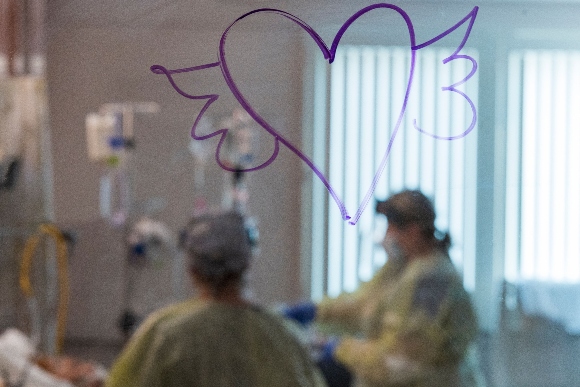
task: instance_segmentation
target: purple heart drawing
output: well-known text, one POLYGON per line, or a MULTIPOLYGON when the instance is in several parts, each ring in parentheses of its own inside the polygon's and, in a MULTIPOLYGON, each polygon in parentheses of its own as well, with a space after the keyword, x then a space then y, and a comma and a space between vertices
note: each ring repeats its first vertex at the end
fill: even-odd
POLYGON ((442 33, 421 44, 416 44, 414 28, 410 18, 401 7, 386 3, 378 3, 361 9, 350 17, 341 27, 335 36, 329 48, 313 28, 295 16, 284 11, 268 8, 256 9, 237 18, 223 33, 219 45, 219 61, 198 66, 173 70, 169 70, 160 65, 151 65, 151 72, 158 74, 164 74, 172 86, 180 95, 193 100, 206 100, 191 129, 191 135, 194 140, 203 140, 216 136, 220 136, 215 155, 216 162, 225 170, 234 172, 236 170, 220 161, 219 153, 227 134, 228 128, 221 129, 209 134, 200 136, 195 133, 201 118, 211 104, 217 100, 219 96, 215 94, 203 95, 190 95, 179 88, 171 75, 215 67, 220 67, 224 79, 230 90, 240 104, 254 120, 274 138, 274 149, 272 155, 260 165, 242 171, 247 172, 253 171, 268 167, 276 158, 280 148, 280 144, 284 145, 308 165, 325 186, 340 210, 343 220, 347 220, 352 225, 356 224, 371 198, 381 175, 384 170, 394 141, 401 124, 407 105, 414 74, 417 51, 438 41, 468 22, 466 32, 460 44, 452 54, 443 60, 444 64, 457 59, 469 60, 472 64, 472 68, 465 78, 449 86, 442 87, 442 91, 449 91, 457 93, 463 97, 470 106, 473 114, 471 123, 463 133, 448 137, 441 137, 421 129, 415 119, 412 124, 419 132, 440 140, 456 140, 464 137, 475 128, 477 116, 475 105, 468 96, 456 88, 469 80, 477 70, 477 63, 473 57, 459 54, 468 39, 478 11, 478 6, 474 7, 463 19, 442 33), (346 207, 331 185, 324 173, 314 164, 310 158, 283 136, 258 113, 239 90, 229 70, 226 58, 225 45, 228 33, 235 24, 248 16, 260 13, 274 13, 291 20, 309 34, 321 51, 325 59, 332 63, 338 46, 343 35, 353 22, 366 13, 381 8, 392 9, 404 19, 407 26, 410 40, 411 57, 408 80, 402 105, 388 144, 370 185, 354 216, 350 216, 346 207))

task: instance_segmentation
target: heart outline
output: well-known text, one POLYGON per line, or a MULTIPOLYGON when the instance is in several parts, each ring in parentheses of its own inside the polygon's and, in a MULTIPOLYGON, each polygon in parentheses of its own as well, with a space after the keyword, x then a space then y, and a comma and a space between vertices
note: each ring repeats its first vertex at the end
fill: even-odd
POLYGON ((307 164, 324 185, 339 208, 343 220, 348 220, 350 225, 354 225, 358 222, 372 195, 384 170, 395 139, 405 113, 413 80, 415 68, 416 51, 432 44, 448 35, 469 20, 469 25, 461 43, 451 55, 443 60, 444 64, 456 59, 463 59, 470 60, 472 64, 472 69, 468 75, 460 81, 446 87, 442 87, 442 91, 450 91, 458 93, 466 99, 470 105, 473 115, 472 121, 467 130, 457 136, 439 137, 420 128, 414 119, 413 126, 420 132, 440 140, 455 140, 464 137, 474 129, 477 119, 477 113, 474 104, 466 94, 456 88, 469 80, 477 70, 477 63, 474 58, 467 55, 459 55, 471 32, 478 10, 477 5, 463 18, 459 22, 435 37, 421 44, 417 45, 412 21, 406 12, 400 7, 387 3, 378 3, 362 8, 346 20, 333 39, 330 49, 313 28, 297 17, 287 12, 271 8, 262 8, 251 11, 242 15, 229 25, 221 36, 218 53, 218 62, 209 63, 204 65, 174 70, 168 70, 160 65, 151 65, 151 72, 158 74, 164 74, 174 89, 181 95, 187 98, 196 100, 203 99, 207 100, 195 120, 191 130, 191 137, 195 140, 202 140, 219 135, 220 139, 216 148, 215 157, 217 163, 224 170, 233 172, 240 171, 221 162, 219 155, 228 130, 224 128, 203 136, 198 136, 195 131, 201 118, 210 105, 218 99, 220 95, 214 94, 196 96, 186 93, 178 87, 173 78, 172 74, 201 70, 214 67, 220 67, 222 75, 234 97, 252 118, 275 139, 274 150, 269 159, 257 166, 241 170, 245 172, 255 171, 269 166, 277 157, 281 143, 307 164), (335 191, 326 177, 308 156, 290 142, 256 112, 237 87, 227 65, 225 46, 227 36, 231 28, 237 23, 248 16, 263 12, 277 14, 293 21, 308 33, 321 50, 324 57, 331 64, 334 60, 337 48, 343 35, 351 25, 361 16, 371 11, 380 8, 384 8, 394 10, 404 19, 409 33, 411 53, 411 63, 409 71, 409 77, 402 106, 388 144, 382 159, 364 198, 360 203, 353 218, 349 215, 345 205, 335 191))

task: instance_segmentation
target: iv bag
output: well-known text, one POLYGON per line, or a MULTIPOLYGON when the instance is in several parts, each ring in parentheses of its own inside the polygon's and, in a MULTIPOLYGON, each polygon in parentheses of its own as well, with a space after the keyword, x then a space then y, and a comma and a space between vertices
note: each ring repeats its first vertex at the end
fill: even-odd
POLYGON ((89 113, 86 117, 85 123, 86 129, 87 148, 90 161, 106 161, 115 155, 116 151, 111 145, 111 139, 115 136, 117 120, 116 115, 107 113, 103 114, 95 113, 89 113))
POLYGON ((0 80, 0 173, 2 178, 7 172, 10 165, 21 156, 22 150, 22 121, 21 123, 22 107, 19 103, 18 92, 18 84, 14 81, 10 79, 0 80))
POLYGON ((225 159, 231 166, 243 169, 249 168, 252 164, 256 155, 257 147, 257 129, 251 116, 244 109, 235 108, 231 116, 222 121, 221 126, 228 128, 228 135, 224 143, 225 159))

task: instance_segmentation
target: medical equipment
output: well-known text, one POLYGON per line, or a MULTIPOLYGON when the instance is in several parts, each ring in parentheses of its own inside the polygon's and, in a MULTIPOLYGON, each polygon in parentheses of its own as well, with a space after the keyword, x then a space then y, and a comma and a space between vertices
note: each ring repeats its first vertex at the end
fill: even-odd
MULTIPOLYGON (((235 172, 224 171, 224 191, 221 204, 222 208, 231 208, 245 215, 247 211, 247 204, 249 197, 245 169, 249 169, 255 159, 258 148, 258 130, 253 120, 246 111, 240 108, 235 108, 231 114, 219 121, 219 127, 229 130, 219 157, 223 162, 235 172)), ((191 139, 188 148, 195 161, 194 182, 195 189, 194 214, 202 213, 206 210, 207 202, 204 198, 197 193, 202 190, 205 182, 205 171, 208 159, 212 155, 213 145, 208 141, 191 139)), ((258 244, 259 233, 255 218, 246 216, 246 228, 254 249, 258 244)), ((214 125, 214 120, 206 115, 202 115, 197 125, 198 132, 205 135, 213 132, 217 129, 214 125)))
POLYGON ((98 162, 107 166, 106 173, 101 177, 100 188, 100 210, 101 216, 109 220, 115 225, 120 226, 124 224, 130 216, 131 208, 131 190, 129 178, 129 163, 130 151, 135 147, 134 138, 134 117, 136 113, 155 113, 159 111, 159 104, 152 102, 127 102, 123 103, 109 103, 101 106, 98 113, 90 113, 86 116, 85 124, 88 156, 91 161, 98 162))
MULTIPOLYGON (((194 158, 195 163, 194 176, 194 184, 196 191, 201 189, 205 183, 205 171, 208 159, 212 153, 211 144, 207 141, 200 141, 190 138, 188 149, 190 153, 194 158)), ((199 120, 198 127, 201 133, 209 133, 213 132, 213 121, 204 114, 199 120)))
MULTIPOLYGON (((245 214, 249 194, 246 183, 246 175, 244 170, 250 168, 256 156, 256 151, 258 146, 257 137, 257 130, 253 120, 246 111, 240 108, 236 108, 232 112, 231 116, 227 117, 221 121, 220 126, 229 130, 224 144, 222 157, 225 165, 234 170, 232 179, 226 182, 226 187, 222 205, 225 208, 233 208, 245 214)), ((226 172, 225 175, 227 179, 231 172, 226 172)))
POLYGON ((226 162, 230 167, 235 168, 245 169, 250 167, 255 158, 255 154, 257 147, 257 129, 253 119, 246 111, 241 108, 235 108, 232 112, 231 116, 225 118, 221 123, 221 127, 228 129, 228 134, 226 138, 225 147, 226 152, 225 157, 226 162))
POLYGON ((18 168, 17 168, 23 152, 22 139, 23 135, 21 114, 23 108, 17 91, 18 85, 18 81, 8 79, 0 81, 0 117, 3 117, 0 121, 0 189, 8 189, 12 187, 16 179, 18 168))
POLYGON ((134 117, 136 113, 157 113, 160 109, 159 105, 154 102, 125 102, 123 103, 109 103, 102 105, 97 113, 93 112, 88 114, 85 121, 87 141, 87 147, 89 158, 93 161, 111 161, 110 157, 121 157, 125 155, 122 151, 134 147, 134 117))
MULTIPOLYGON (((47 352, 56 352, 58 331, 64 322, 62 310, 66 290, 61 290, 59 299, 57 271, 61 266, 56 256, 61 244, 45 232, 40 230, 39 225, 50 222, 54 219, 51 145, 47 116, 47 104, 46 83, 44 78, 38 76, 21 75, 0 79, 0 255, 2 279, 0 283, 0 312, 1 328, 16 327, 34 335, 34 342, 47 352), (21 273, 24 261, 23 246, 28 244, 29 262, 28 294, 21 295, 26 290, 20 288, 18 281, 28 276, 21 273), (35 238, 39 239, 37 247, 29 244, 35 238), (37 260, 35 264, 31 263, 35 256, 37 260), (34 292, 30 283, 34 284, 34 292)), ((67 288, 61 280, 60 285, 67 288)), ((12 355, 9 350, 8 357, 12 355)))
POLYGON ((31 318, 32 332, 32 339, 36 346, 39 344, 41 339, 41 320, 38 302, 33 290, 30 279, 30 275, 34 254, 44 234, 50 237, 56 242, 57 261, 59 290, 59 300, 57 314, 57 322, 54 349, 54 353, 60 353, 63 345, 65 332, 67 308, 69 297, 68 264, 68 249, 66 237, 55 225, 49 224, 41 224, 38 229, 37 233, 28 238, 24 247, 21 264, 19 281, 21 290, 26 296, 31 318))
POLYGON ((226 139, 224 156, 227 164, 236 171, 230 172, 224 171, 226 178, 228 177, 232 180, 226 181, 222 203, 223 208, 231 208, 240 213, 245 215, 245 225, 254 253, 257 253, 258 249, 259 230, 256 219, 247 215, 248 210, 247 205, 249 198, 249 192, 247 184, 247 174, 244 170, 250 168, 256 157, 256 153, 258 149, 258 133, 254 121, 246 111, 240 108, 233 109, 232 116, 225 118, 221 123, 222 127, 228 128, 228 135, 226 139))
POLYGON ((9 189, 13 187, 15 183, 18 172, 20 162, 18 158, 7 160, 4 162, 0 162, 0 189, 9 189))
POLYGON ((139 271, 149 268, 160 269, 168 263, 172 263, 171 284, 173 300, 184 299, 182 278, 184 264, 182 255, 178 250, 176 237, 164 223, 143 216, 133 224, 129 230, 125 241, 127 248, 127 273, 125 282, 124 303, 124 311, 119 320, 119 326, 126 337, 131 334, 150 310, 144 310, 137 305, 135 299, 139 292, 137 284, 137 276, 139 271))
POLYGON ((93 161, 106 161, 115 155, 115 148, 111 146, 111 139, 115 134, 118 117, 112 113, 91 113, 86 116, 85 127, 86 125, 87 147, 89 159, 93 161))
POLYGON ((130 231, 126 241, 129 247, 130 256, 129 261, 134 264, 139 265, 150 263, 155 265, 161 263, 159 255, 154 253, 160 248, 164 246, 172 250, 175 245, 174 237, 166 225, 158 221, 153 220, 147 217, 141 217, 133 226, 130 231))
MULTIPOLYGON (((98 113, 90 113, 86 118, 86 127, 87 149, 90 160, 105 165, 105 174, 101 177, 100 194, 100 215, 109 220, 114 226, 123 227, 125 235, 126 257, 123 263, 124 277, 123 311, 119 319, 119 325, 125 337, 129 336, 149 310, 137 305, 136 297, 141 292, 138 288, 138 280, 142 273, 151 268, 157 269, 163 267, 167 261, 172 263, 172 294, 174 299, 182 299, 182 263, 177 247, 176 239, 166 225, 147 216, 137 217, 137 211, 132 204, 132 190, 130 178, 132 153, 135 149, 134 132, 134 115, 138 113, 155 113, 159 111, 159 104, 152 102, 128 102, 124 103, 113 103, 102 105, 98 113)), ((200 150, 196 149, 193 153, 200 156, 200 150)))

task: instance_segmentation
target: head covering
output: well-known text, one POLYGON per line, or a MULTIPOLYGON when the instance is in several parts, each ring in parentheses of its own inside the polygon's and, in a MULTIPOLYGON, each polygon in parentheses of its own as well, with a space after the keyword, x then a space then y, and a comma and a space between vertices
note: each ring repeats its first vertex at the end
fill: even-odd
POLYGON ((193 217, 183 231, 181 237, 181 245, 188 253, 190 267, 195 270, 203 277, 209 280, 218 280, 230 275, 242 274, 248 266, 251 255, 251 244, 244 218, 241 214, 234 212, 219 212, 215 213, 207 213, 193 217))
POLYGON ((435 230, 434 224, 436 215, 432 201, 418 190, 405 190, 393 195, 384 201, 378 201, 376 207, 377 212, 383 214, 387 217, 388 222, 401 227, 411 224, 419 224, 428 230, 435 230))

